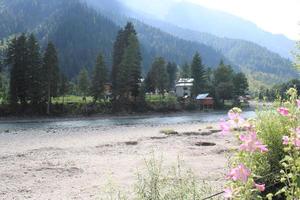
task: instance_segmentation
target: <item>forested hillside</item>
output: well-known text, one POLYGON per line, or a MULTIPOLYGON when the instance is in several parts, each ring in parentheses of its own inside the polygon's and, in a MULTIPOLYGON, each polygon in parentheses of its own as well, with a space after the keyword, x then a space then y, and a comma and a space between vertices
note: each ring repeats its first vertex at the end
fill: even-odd
MULTIPOLYGON (((109 66, 111 65, 111 52, 114 39, 121 23, 117 25, 91 8, 78 1, 68 1, 54 0, 50 2, 39 0, 34 3, 24 5, 25 1, 19 0, 17 1, 13 0, 14 4, 9 1, 5 1, 4 5, 11 9, 3 9, 12 13, 24 13, 16 16, 13 20, 20 24, 27 28, 13 29, 8 33, 2 33, 6 36, 25 31, 32 31, 36 33, 43 46, 50 40, 54 42, 58 49, 60 61, 60 65, 63 71, 71 78, 78 74, 81 68, 86 67, 90 70, 94 64, 96 57, 98 51, 102 51, 109 66), (45 7, 52 8, 52 12, 46 12, 42 17, 39 10, 45 7), (33 21, 27 25, 21 21, 27 19, 26 21, 33 21), (28 9, 32 10, 30 15, 26 15, 28 9)), ((141 42, 142 50, 144 73, 148 69, 153 60, 157 56, 163 56, 169 60, 180 64, 191 59, 193 54, 198 50, 203 58, 205 64, 209 66, 216 66, 221 59, 226 59, 219 53, 212 48, 202 44, 190 42, 180 39, 165 33, 157 29, 135 21, 139 38, 141 42)))

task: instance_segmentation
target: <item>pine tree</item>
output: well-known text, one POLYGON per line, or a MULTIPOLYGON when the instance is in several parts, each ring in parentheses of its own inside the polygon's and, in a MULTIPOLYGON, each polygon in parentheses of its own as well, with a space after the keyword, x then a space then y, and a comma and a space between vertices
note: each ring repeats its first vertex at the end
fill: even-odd
POLYGON ((217 101, 222 100, 222 104, 224 105, 224 100, 227 100, 232 98, 233 96, 234 85, 233 84, 233 79, 234 73, 231 67, 224 64, 223 61, 221 61, 218 67, 214 72, 214 79, 213 84, 215 87, 215 96, 217 101))
POLYGON ((52 98, 53 97, 57 96, 58 90, 59 71, 58 62, 57 52, 54 45, 50 42, 49 42, 45 51, 43 59, 43 69, 45 85, 46 96, 47 106, 47 114, 50 114, 50 109, 52 98))
POLYGON ((107 80, 107 71, 102 54, 99 54, 97 58, 96 64, 93 73, 91 87, 91 94, 95 102, 100 99, 103 98, 104 94, 104 86, 107 80))
POLYGON ((201 93, 205 92, 207 88, 204 88, 207 86, 206 81, 206 73, 204 67, 202 63, 201 58, 198 52, 197 52, 194 57, 191 66, 191 76, 194 80, 193 85, 191 92, 193 96, 196 96, 201 93))
POLYGON ((116 98, 119 94, 119 90, 118 75, 120 71, 120 65, 122 61, 122 57, 124 53, 125 44, 124 33, 124 32, 122 28, 118 33, 116 40, 114 44, 113 51, 113 60, 111 76, 112 84, 113 96, 116 98))
POLYGON ((6 58, 6 63, 11 66, 10 77, 10 89, 9 93, 10 99, 10 103, 14 105, 18 103, 20 101, 23 106, 23 107, 27 104, 28 98, 28 79, 27 75, 28 67, 28 57, 27 38, 25 34, 23 34, 17 38, 12 39, 9 45, 6 58))
POLYGON ((165 90, 169 89, 168 88, 169 79, 166 66, 165 60, 161 57, 157 58, 156 58, 152 65, 151 69, 148 74, 149 84, 151 84, 154 89, 154 90, 158 90, 161 95, 164 95, 165 90))
POLYGON ((234 94, 236 97, 245 95, 249 87, 248 82, 248 81, 245 74, 241 72, 236 74, 235 74, 233 78, 234 92, 234 94))
POLYGON ((188 63, 184 63, 181 68, 180 73, 180 78, 191 78, 191 68, 189 64, 188 63))
POLYGON ((89 77, 88 72, 86 68, 83 68, 80 72, 78 76, 78 87, 81 94, 82 96, 83 94, 83 100, 86 101, 86 97, 88 93, 89 85, 89 77))
POLYGON ((62 74, 60 75, 59 88, 59 96, 62 96, 63 100, 62 102, 64 106, 64 99, 66 94, 68 93, 69 89, 69 82, 67 78, 64 74, 62 74))
POLYGON ((41 103, 46 99, 44 99, 45 93, 43 79, 45 77, 41 76, 41 75, 43 71, 42 64, 42 59, 40 53, 40 48, 38 43, 34 35, 32 33, 29 37, 27 44, 28 52, 28 70, 26 74, 26 76, 28 80, 28 96, 30 100, 32 105, 37 105, 41 103))
MULTIPOLYGON (((124 70, 124 54, 130 43, 130 38, 133 34, 136 38, 136 32, 132 23, 128 22, 125 27, 125 28, 120 30, 118 33, 116 40, 114 44, 113 56, 112 75, 112 83, 113 95, 115 99, 118 97, 124 97, 124 93, 128 93, 128 88, 124 88, 124 82, 123 82, 126 76, 129 77, 129 74, 123 74, 124 70), (121 65, 123 65, 123 69, 121 69, 121 65)), ((132 84, 132 89, 129 89, 133 96, 137 96, 138 94, 136 87, 135 88, 132 84)), ((141 60, 139 49, 138 49, 140 60, 141 60)), ((136 68, 136 75, 138 74, 138 70, 136 68)), ((137 65, 141 65, 138 62, 137 65)), ((133 73, 132 74, 134 77, 133 73)))
POLYGON ((175 82, 177 77, 177 73, 178 69, 176 63, 172 63, 170 61, 167 65, 167 71, 169 79, 168 90, 171 91, 169 90, 174 90, 175 86, 175 82))

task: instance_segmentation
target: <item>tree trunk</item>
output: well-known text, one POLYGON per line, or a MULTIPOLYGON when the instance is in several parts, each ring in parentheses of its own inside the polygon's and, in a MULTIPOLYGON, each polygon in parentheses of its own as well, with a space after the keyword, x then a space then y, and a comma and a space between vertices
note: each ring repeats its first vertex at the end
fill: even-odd
POLYGON ((64 114, 64 101, 65 95, 63 95, 62 107, 62 111, 64 114))
POLYGON ((51 98, 50 90, 50 86, 48 86, 47 102, 47 113, 49 116, 50 112, 51 98))

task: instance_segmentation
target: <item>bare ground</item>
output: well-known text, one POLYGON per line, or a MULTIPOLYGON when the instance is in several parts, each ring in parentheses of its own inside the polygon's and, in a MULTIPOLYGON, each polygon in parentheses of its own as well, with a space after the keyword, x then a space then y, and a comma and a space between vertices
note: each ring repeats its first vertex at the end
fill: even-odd
POLYGON ((77 128, 58 130, 42 130, 20 131, 16 133, 0 133, 0 199, 8 200, 15 199, 99 199, 103 188, 107 183, 108 179, 112 179, 123 188, 130 191, 135 179, 136 170, 144 167, 144 160, 150 157, 152 152, 163 156, 165 165, 175 164, 179 155, 184 161, 186 167, 191 168, 200 180, 205 180, 214 186, 224 183, 224 176, 227 172, 227 152, 233 145, 233 138, 229 136, 224 137, 217 133, 217 124, 195 123, 193 124, 181 124, 169 126, 118 126, 106 128, 77 128), (178 131, 181 135, 166 136, 159 131, 168 128, 178 131))

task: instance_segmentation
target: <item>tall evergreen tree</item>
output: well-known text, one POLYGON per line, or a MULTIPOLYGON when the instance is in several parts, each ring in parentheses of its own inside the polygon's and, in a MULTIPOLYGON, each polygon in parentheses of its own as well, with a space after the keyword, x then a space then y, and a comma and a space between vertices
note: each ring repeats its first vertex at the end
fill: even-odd
POLYGON ((177 77, 177 73, 178 69, 176 63, 171 63, 170 61, 167 65, 167 71, 169 79, 168 79, 169 81, 168 86, 168 90, 174 90, 175 86, 175 82, 177 77))
POLYGON ((57 96, 58 90, 59 71, 58 62, 57 52, 55 47, 53 43, 49 42, 45 51, 43 59, 43 66, 45 86, 46 95, 47 107, 47 114, 50 114, 50 109, 52 98, 53 97, 57 96))
MULTIPOLYGON (((124 54, 130 43, 130 39, 133 34, 136 38, 136 32, 132 23, 128 22, 125 27, 125 28, 120 30, 118 33, 116 40, 114 44, 113 58, 112 73, 112 84, 113 94, 114 98, 124 94, 124 90, 126 90, 127 89, 122 87, 124 87, 124 82, 120 82, 121 80, 124 81, 123 78, 127 76, 123 74, 120 72, 124 72, 124 69, 120 69, 122 64, 124 68, 124 54), (120 77, 120 76, 120 75, 124 77, 120 77)), ((137 95, 137 90, 131 88, 133 96, 137 95)), ((139 53, 139 58, 140 56, 140 51, 139 53)))
POLYGON ((150 83, 154 89, 154 90, 158 90, 159 93, 163 95, 164 95, 165 90, 167 90, 168 89, 169 79, 165 60, 161 57, 157 58, 156 58, 152 65, 151 69, 148 74, 148 78, 150 83))
POLYGON ((96 64, 94 69, 92 78, 91 87, 91 94, 95 102, 100 99, 103 98, 104 94, 104 86, 107 80, 107 71, 102 54, 99 54, 97 58, 96 64))
POLYGON ((38 43, 34 35, 32 33, 29 37, 27 44, 28 52, 28 69, 26 75, 26 76, 28 80, 28 96, 31 102, 31 104, 35 105, 39 104, 43 101, 45 100, 44 97, 45 96, 44 83, 43 81, 44 77, 40 75, 43 73, 42 63, 42 59, 40 53, 40 48, 38 43))
POLYGON ((134 34, 132 34, 129 39, 129 43, 124 53, 121 65, 120 66, 120 71, 118 75, 118 82, 123 84, 120 85, 121 96, 128 99, 130 96, 137 97, 138 95, 140 82, 141 74, 141 58, 139 48, 139 44, 137 38, 134 34))
POLYGON ((12 104, 17 104, 19 101, 24 107, 27 103, 28 99, 28 79, 27 75, 28 69, 28 57, 27 38, 25 34, 23 34, 17 38, 12 39, 9 45, 6 58, 6 63, 10 65, 11 66, 10 77, 10 92, 9 90, 10 102, 12 104))
POLYGON ((234 85, 233 84, 233 79, 234 73, 231 67, 224 64, 223 61, 221 61, 218 67, 214 72, 214 81, 213 81, 215 88, 215 96, 217 101, 222 100, 223 105, 224 104, 224 100, 227 100, 232 98, 233 96, 234 85))
POLYGON ((236 73, 233 78, 234 92, 234 94, 236 97, 245 95, 249 87, 248 82, 248 81, 245 74, 241 72, 240 73, 236 73))
POLYGON ((87 94, 88 96, 89 84, 89 77, 88 72, 86 68, 83 68, 80 72, 78 76, 78 87, 80 92, 83 96, 84 102, 86 99, 87 94))
POLYGON ((123 28, 118 33, 116 40, 114 44, 113 51, 113 60, 111 76, 112 85, 113 95, 116 98, 119 94, 119 88, 118 75, 120 71, 120 66, 124 52, 125 45, 124 38, 125 37, 123 28))
POLYGON ((188 63, 184 63, 181 67, 180 72, 180 78, 191 78, 191 68, 189 64, 188 63))
POLYGON ((206 80, 206 74, 204 66, 203 66, 201 58, 198 52, 194 55, 194 57, 191 66, 191 77, 194 79, 193 86, 191 91, 193 96, 197 96, 197 95, 206 91, 208 89, 204 87, 208 86, 207 85, 206 80))

